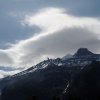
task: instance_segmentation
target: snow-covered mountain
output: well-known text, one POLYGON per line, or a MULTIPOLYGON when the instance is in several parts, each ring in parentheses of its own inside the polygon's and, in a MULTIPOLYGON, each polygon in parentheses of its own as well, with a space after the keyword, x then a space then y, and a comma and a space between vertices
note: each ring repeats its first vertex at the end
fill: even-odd
POLYGON ((45 68, 50 64, 54 64, 58 66, 65 66, 66 64, 67 67, 74 66, 84 66, 91 63, 91 61, 99 61, 100 59, 100 54, 95 54, 90 51, 86 48, 82 48, 78 49, 76 53, 73 55, 68 55, 61 58, 53 59, 49 59, 42 62, 41 62, 32 68, 34 68, 38 69, 45 68))
POLYGON ((99 61, 100 59, 100 54, 95 54, 90 51, 86 48, 79 48, 75 54, 73 55, 69 55, 69 54, 61 58, 51 59, 48 58, 48 59, 41 62, 36 65, 33 66, 26 70, 12 76, 11 77, 21 76, 22 75, 34 72, 34 71, 47 68, 47 67, 52 65, 53 67, 53 65, 56 66, 65 66, 69 67, 74 66, 81 66, 82 68, 87 65, 91 63, 93 61, 99 61))
POLYGON ((20 73, 13 75, 14 76, 9 76, 1 80, 0 81, 1 99, 0 100, 28 100, 30 96, 34 95, 40 97, 37 99, 41 100, 42 97, 42 100, 51 100, 52 97, 56 95, 60 95, 64 89, 65 89, 67 84, 73 79, 73 77, 87 66, 88 66, 94 61, 99 61, 100 59, 100 54, 95 54, 90 51, 86 48, 79 48, 75 54, 70 56, 71 57, 66 57, 53 59, 49 59, 45 60, 34 66, 33 66, 26 70, 20 73))
POLYGON ((91 63, 93 61, 99 61, 100 59, 100 54, 95 54, 90 51, 86 48, 81 48, 79 49, 78 49, 76 53, 73 55, 69 55, 69 54, 61 58, 51 59, 47 58, 49 59, 43 61, 36 65, 28 69, 28 71, 33 71, 31 70, 35 71, 33 70, 43 69, 49 66, 50 65, 65 66, 69 67, 74 66, 84 66, 91 63))

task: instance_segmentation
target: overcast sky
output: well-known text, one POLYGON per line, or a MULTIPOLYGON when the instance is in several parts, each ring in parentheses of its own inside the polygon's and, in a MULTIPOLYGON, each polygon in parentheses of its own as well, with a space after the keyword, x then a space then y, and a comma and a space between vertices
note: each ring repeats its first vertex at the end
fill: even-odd
POLYGON ((27 68, 45 59, 48 57, 52 58, 61 57, 69 53, 75 53, 78 48, 83 47, 87 48, 92 51, 96 53, 100 53, 100 0, 0 0, 0 67, 0 76, 1 78, 7 75, 11 75, 27 68))

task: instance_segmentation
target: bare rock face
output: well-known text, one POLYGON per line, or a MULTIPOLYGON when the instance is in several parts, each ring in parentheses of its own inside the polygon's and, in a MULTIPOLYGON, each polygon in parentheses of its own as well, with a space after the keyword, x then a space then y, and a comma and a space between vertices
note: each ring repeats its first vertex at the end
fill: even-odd
POLYGON ((90 56, 95 54, 93 53, 86 48, 81 48, 79 49, 78 49, 74 56, 89 56, 90 54, 90 56))

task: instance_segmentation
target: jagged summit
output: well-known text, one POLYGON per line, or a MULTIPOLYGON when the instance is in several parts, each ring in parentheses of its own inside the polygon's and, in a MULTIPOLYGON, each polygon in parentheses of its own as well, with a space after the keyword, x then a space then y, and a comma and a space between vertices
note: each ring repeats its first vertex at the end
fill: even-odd
POLYGON ((93 53, 86 48, 79 48, 75 54, 73 55, 76 56, 84 56, 93 55, 95 53, 93 53))

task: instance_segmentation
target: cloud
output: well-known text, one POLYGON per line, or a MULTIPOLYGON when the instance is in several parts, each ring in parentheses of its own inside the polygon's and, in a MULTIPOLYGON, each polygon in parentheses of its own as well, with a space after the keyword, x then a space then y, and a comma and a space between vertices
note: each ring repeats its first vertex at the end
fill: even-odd
POLYGON ((67 13, 65 12, 68 12, 64 9, 52 8, 46 8, 41 10, 35 15, 26 15, 25 19, 23 23, 24 24, 31 26, 36 25, 42 29, 44 31, 48 31, 48 29, 50 33, 50 29, 52 31, 56 31, 60 30, 64 28, 80 27, 82 27, 84 28, 85 27, 91 30, 91 28, 94 32, 98 32, 100 24, 99 21, 99 19, 88 17, 80 17, 82 18, 74 16, 67 13), (94 29, 94 30, 92 29, 93 27, 94 29))
POLYGON ((0 78, 3 78, 11 75, 18 74, 16 73, 20 72, 20 70, 10 71, 6 71, 0 70, 0 78))
POLYGON ((35 14, 24 15, 26 16, 20 21, 22 25, 30 27, 38 26, 36 27, 40 29, 40 31, 39 32, 27 39, 18 41, 16 44, 11 44, 11 46, 7 49, 3 50, 2 48, 0 51, 0 60, 1 58, 0 66, 10 66, 15 68, 15 70, 13 72, 16 72, 16 69, 18 69, 20 68, 24 70, 25 69, 49 57, 55 58, 56 57, 61 57, 68 53, 75 51, 78 48, 82 47, 86 47, 91 49, 96 52, 98 52, 100 49, 100 37, 99 30, 100 32, 99 26, 100 28, 100 23, 99 19, 94 18, 90 17, 79 17, 71 15, 64 9, 58 8, 45 8, 41 10, 40 10, 35 14))
POLYGON ((9 54, 2 50, 0 50, 0 62, 1 66, 5 65, 9 66, 7 65, 12 65, 13 63, 13 61, 9 54))

